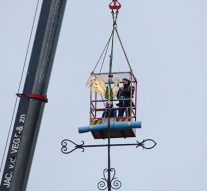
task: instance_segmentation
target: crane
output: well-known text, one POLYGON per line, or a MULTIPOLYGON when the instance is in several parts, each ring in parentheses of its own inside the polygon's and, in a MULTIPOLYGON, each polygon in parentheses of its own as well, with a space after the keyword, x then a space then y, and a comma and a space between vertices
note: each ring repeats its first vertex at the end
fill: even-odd
POLYGON ((15 120, 6 159, 0 187, 0 191, 25 191, 29 175, 37 139, 45 104, 48 101, 47 96, 47 91, 48 87, 57 45, 62 22, 65 8, 67 0, 43 0, 39 20, 34 41, 31 55, 23 90, 23 92, 16 95, 20 98, 15 120))

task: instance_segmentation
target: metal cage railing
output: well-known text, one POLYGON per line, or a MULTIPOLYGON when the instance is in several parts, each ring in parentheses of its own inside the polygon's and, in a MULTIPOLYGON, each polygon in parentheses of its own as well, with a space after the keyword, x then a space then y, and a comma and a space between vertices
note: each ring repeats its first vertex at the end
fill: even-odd
MULTIPOLYGON (((129 86, 131 91, 130 96, 129 98, 122 97, 122 98, 117 97, 110 100, 113 106, 112 108, 108 108, 107 109, 106 104, 109 100, 108 100, 96 92, 90 91, 90 123, 91 125, 99 123, 102 123, 104 116, 103 118, 103 113, 104 113, 108 112, 106 111, 112 109, 116 112, 116 116, 110 117, 117 121, 136 121, 137 109, 137 81, 133 73, 131 72, 116 72, 112 73, 113 76, 111 84, 113 85, 115 79, 120 81, 119 86, 123 86, 123 82, 121 80, 125 78, 131 81, 129 86), (120 102, 127 102, 128 104, 126 105, 122 104, 122 106, 118 106, 120 102)), ((93 75, 100 77, 104 80, 106 87, 108 84, 108 73, 93 73, 93 75)))

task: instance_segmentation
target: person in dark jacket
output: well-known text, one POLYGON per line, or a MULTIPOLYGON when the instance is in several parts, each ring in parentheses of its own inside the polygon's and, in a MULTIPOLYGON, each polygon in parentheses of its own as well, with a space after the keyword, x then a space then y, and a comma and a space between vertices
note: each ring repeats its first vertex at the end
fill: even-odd
POLYGON ((134 88, 133 86, 130 86, 131 81, 126 78, 123 78, 122 80, 123 84, 123 87, 119 88, 119 90, 117 94, 117 99, 119 99, 119 103, 116 105, 119 106, 118 115, 119 116, 123 116, 124 114, 124 112, 126 112, 126 116, 130 116, 130 98, 134 97, 133 96, 134 88), (121 108, 124 107, 126 108, 121 108), (131 94, 132 92, 132 96, 131 94))
POLYGON ((116 109, 114 108, 113 107, 113 103, 111 101, 107 101, 106 104, 106 108, 102 115, 102 118, 112 117, 116 117, 117 115, 116 109))

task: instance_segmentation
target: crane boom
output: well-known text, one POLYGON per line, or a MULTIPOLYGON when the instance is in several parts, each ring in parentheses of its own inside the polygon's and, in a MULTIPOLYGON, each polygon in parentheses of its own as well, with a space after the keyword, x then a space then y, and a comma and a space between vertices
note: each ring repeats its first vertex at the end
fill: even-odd
POLYGON ((45 103, 47 100, 46 96, 51 72, 56 49, 60 31, 65 8, 67 0, 43 0, 38 24, 35 37, 27 74, 22 94, 19 93, 20 99, 14 124, 9 147, 0 186, 0 191, 25 191, 26 189, 28 179, 33 157, 44 108, 45 103))

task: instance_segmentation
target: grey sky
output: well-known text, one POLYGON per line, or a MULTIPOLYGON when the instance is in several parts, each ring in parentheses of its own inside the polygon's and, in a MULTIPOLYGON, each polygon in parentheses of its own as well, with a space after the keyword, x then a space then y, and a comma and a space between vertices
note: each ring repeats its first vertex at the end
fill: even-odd
MULTIPOLYGON (((207 187, 206 177, 207 173, 207 141, 206 137, 207 131, 207 92, 206 88, 207 74, 207 28, 206 24, 207 18, 207 0, 177 0, 171 1, 165 0, 150 0, 146 1, 136 0, 120 1, 123 7, 120 11, 118 22, 118 29, 131 64, 138 81, 138 120, 142 121, 142 129, 137 131, 137 138, 124 140, 120 139, 112 142, 133 142, 147 138, 153 138, 159 144, 151 151, 133 148, 120 148, 112 149, 112 167, 116 168, 118 178, 123 182, 120 191, 181 191, 185 190, 192 191, 205 191, 207 187)), ((88 144, 106 142, 93 140, 90 134, 78 134, 77 128, 88 124, 89 115, 89 91, 85 84, 89 74, 93 68, 111 32, 111 16, 108 7, 109 1, 87 0, 89 1, 68 1, 66 9, 48 92, 49 103, 46 105, 27 189, 29 191, 40 191, 97 190, 96 184, 101 180, 103 169, 107 167, 107 149, 86 149, 84 153, 78 151, 68 155, 63 155, 60 151, 60 143, 62 139, 69 138, 78 143, 83 140, 88 144)), ((15 100, 15 94, 17 90, 35 9, 36 1, 26 0, 16 1, 0 0, 0 49, 1 67, 0 71, 1 93, 0 103, 1 107, 0 118, 0 160, 2 157, 15 100)), ((119 71, 127 69, 127 65, 119 51, 119 46, 115 52, 114 67, 119 71)))

